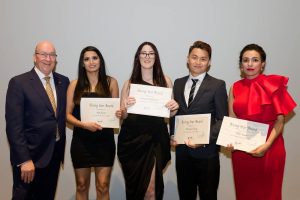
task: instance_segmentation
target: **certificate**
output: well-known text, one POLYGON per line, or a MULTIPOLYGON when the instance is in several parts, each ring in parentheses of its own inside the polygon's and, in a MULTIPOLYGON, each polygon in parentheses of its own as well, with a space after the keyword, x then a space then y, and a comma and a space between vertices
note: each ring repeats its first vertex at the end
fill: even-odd
POLYGON ((81 98, 80 106, 81 120, 81 121, 85 122, 89 121, 90 122, 96 122, 104 128, 119 128, 120 124, 119 123, 119 119, 115 116, 116 111, 120 108, 120 98, 81 98))
POLYGON ((170 110, 165 106, 168 101, 171 100, 172 93, 172 89, 163 87, 151 86, 136 84, 130 84, 130 89, 129 96, 131 96, 135 98, 136 99, 136 103, 131 106, 127 108, 127 113, 131 113, 138 114, 153 116, 164 117, 169 118, 170 116, 170 110))
POLYGON ((268 131, 269 126, 270 125, 261 123, 245 120, 235 118, 227 117, 225 116, 223 120, 217 141, 218 146, 219 145, 226 146, 230 144, 234 145, 234 149, 235 149, 248 152, 253 150, 259 146, 265 143, 268 131))
POLYGON ((185 144, 185 142, 189 141, 193 144, 209 144, 210 131, 211 115, 212 114, 196 114, 194 115, 179 115, 175 117, 175 133, 174 139, 176 140, 177 144, 185 144))

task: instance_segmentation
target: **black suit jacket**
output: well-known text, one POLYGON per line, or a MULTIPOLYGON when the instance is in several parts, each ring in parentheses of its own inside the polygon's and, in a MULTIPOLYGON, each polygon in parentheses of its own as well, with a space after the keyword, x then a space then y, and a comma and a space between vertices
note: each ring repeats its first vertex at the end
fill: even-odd
POLYGON ((28 160, 33 160, 35 167, 40 168, 47 166, 52 156, 56 142, 55 138, 55 134, 58 128, 60 136, 60 141, 56 144, 59 144, 58 148, 61 161, 63 161, 66 136, 65 137, 66 117, 66 93, 69 82, 69 78, 54 72, 53 75, 57 97, 57 117, 52 108, 51 104, 44 87, 34 69, 30 71, 12 78, 9 83, 7 92, 5 116, 6 120, 6 131, 10 147, 10 156, 12 165, 19 165, 28 160))
MULTIPOLYGON (((180 153, 187 152, 192 156, 201 158, 217 156, 219 149, 220 148, 216 145, 216 141, 218 136, 222 121, 224 116, 228 116, 228 107, 226 86, 224 81, 217 79, 213 77, 208 74, 206 74, 196 94, 194 99, 189 108, 185 100, 184 91, 187 80, 188 82, 189 75, 175 80, 173 90, 175 102, 176 100, 179 104, 179 109, 176 115, 180 115, 201 114, 211 113, 210 143, 205 148, 201 147, 193 149, 185 145, 178 145, 176 148, 176 154, 180 153)), ((174 134, 174 122, 175 116, 171 120, 170 128, 171 135, 174 134)))

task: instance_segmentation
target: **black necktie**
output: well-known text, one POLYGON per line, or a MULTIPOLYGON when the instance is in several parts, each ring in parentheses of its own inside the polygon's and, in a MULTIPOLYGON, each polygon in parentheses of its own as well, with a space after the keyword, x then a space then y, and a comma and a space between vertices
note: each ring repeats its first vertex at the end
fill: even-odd
POLYGON ((194 95, 196 84, 198 81, 198 79, 191 79, 193 82, 190 92, 188 102, 188 108, 193 100, 194 96, 194 95))

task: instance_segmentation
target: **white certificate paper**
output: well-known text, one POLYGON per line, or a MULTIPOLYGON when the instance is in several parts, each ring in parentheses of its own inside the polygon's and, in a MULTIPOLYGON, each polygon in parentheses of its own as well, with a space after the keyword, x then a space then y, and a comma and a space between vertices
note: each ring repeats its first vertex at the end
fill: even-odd
POLYGON ((217 141, 217 145, 221 145, 226 147, 227 145, 231 144, 235 147, 233 148, 235 149, 248 152, 253 150, 259 146, 265 143, 268 131, 269 126, 270 125, 261 123, 245 120, 235 118, 227 117, 225 116, 223 120, 222 124, 217 141))
POLYGON ((197 114, 193 115, 179 115, 175 117, 175 133, 174 139, 176 140, 177 144, 184 144, 189 141, 193 144, 209 144, 210 131, 211 115, 212 114, 197 114))
POLYGON ((119 119, 115 116, 116 111, 120 108, 120 98, 81 98, 80 107, 81 121, 85 122, 89 121, 90 122, 96 122, 104 128, 119 128, 120 126, 119 119))
POLYGON ((130 84, 130 89, 129 96, 135 97, 136 101, 137 102, 133 105, 127 108, 127 113, 131 113, 138 114, 153 116, 164 117, 169 118, 170 116, 170 110, 165 106, 168 101, 171 100, 172 94, 172 89, 170 88, 143 85, 139 84, 130 84))

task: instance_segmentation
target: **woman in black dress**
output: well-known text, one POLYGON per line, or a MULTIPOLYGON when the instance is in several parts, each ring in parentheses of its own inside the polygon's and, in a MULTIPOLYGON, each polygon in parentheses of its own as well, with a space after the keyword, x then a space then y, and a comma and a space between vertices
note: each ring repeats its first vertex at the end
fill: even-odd
MULTIPOLYGON (((126 108, 135 104, 135 97, 129 97, 129 92, 130 84, 141 84, 154 86, 167 87, 171 88, 172 84, 171 80, 163 74, 157 49, 153 43, 145 42, 139 46, 135 55, 133 70, 130 79, 126 81, 122 89, 121 100, 122 118, 124 119, 118 139, 118 156, 123 172, 125 178, 126 192, 126 196, 128 200, 154 199, 158 200, 163 198, 163 170, 170 159, 170 143, 167 125, 164 118, 158 117, 134 114, 127 114, 126 108)), ((172 115, 174 115, 179 105, 172 99, 165 106, 170 109, 172 115)))
MULTIPOLYGON (((67 96, 67 121, 74 126, 73 135, 71 146, 71 157, 75 171, 76 185, 76 199, 79 200, 84 199, 88 200, 89 187, 90 183, 91 169, 94 166, 96 183, 97 199, 109 199, 109 188, 111 172, 114 161, 115 153, 115 145, 113 129, 103 128, 95 122, 82 122, 80 118, 80 98, 89 97, 113 98, 119 96, 118 82, 114 78, 106 75, 105 64, 103 57, 98 49, 89 45, 81 51, 78 70, 78 79, 71 82, 68 89, 67 96)), ((121 116, 120 111, 116 113, 117 117, 121 116)))

